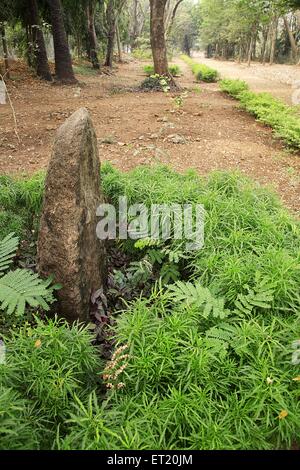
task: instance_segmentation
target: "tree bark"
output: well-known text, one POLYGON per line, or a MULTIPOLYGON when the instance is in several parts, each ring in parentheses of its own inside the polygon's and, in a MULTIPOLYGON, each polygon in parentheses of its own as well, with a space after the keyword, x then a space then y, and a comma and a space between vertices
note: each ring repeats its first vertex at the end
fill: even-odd
POLYGON ((9 79, 10 77, 9 65, 8 60, 8 51, 6 38, 5 29, 4 25, 0 23, 0 32, 2 43, 3 50, 4 56, 5 74, 6 78, 9 79))
POLYGON ((62 9, 61 0, 47 0, 50 8, 53 39, 54 44, 55 64, 55 72, 57 79, 63 83, 76 83, 77 81, 73 72, 71 56, 70 52, 63 20, 63 13, 62 9))
POLYGON ((276 47, 277 36, 278 28, 278 21, 279 21, 278 17, 276 17, 273 19, 272 30, 271 48, 270 55, 270 59, 269 64, 272 65, 273 65, 275 57, 276 47))
POLYGON ((286 30, 288 34, 291 47, 292 51, 292 55, 295 62, 297 60, 298 52, 298 50, 296 42, 294 36, 292 32, 288 21, 286 16, 284 14, 283 18, 286 30))
POLYGON ((36 71, 37 75, 41 78, 47 81, 52 81, 52 78, 49 66, 44 37, 41 27, 37 4, 37 0, 29 0, 29 17, 32 33, 33 45, 34 64, 36 71))
POLYGON ((122 63, 122 52, 121 43, 119 27, 118 22, 117 20, 116 27, 116 37, 117 41, 118 55, 118 62, 121 63, 122 63))
POLYGON ((93 0, 90 0, 87 6, 87 14, 88 30, 89 52, 89 56, 94 69, 99 70, 100 66, 97 54, 97 40, 95 28, 95 19, 94 21, 95 13, 93 0))
POLYGON ((116 31, 116 13, 114 7, 114 0, 109 0, 108 6, 107 9, 107 21, 108 27, 107 44, 107 48, 106 57, 104 65, 110 67, 112 67, 113 63, 113 54, 115 41, 116 31))
POLYGON ((151 44, 154 66, 154 73, 161 75, 168 75, 168 66, 166 45, 165 34, 165 9, 167 0, 150 0, 150 26, 151 44))
POLYGON ((254 38, 253 32, 251 35, 248 51, 247 58, 248 56, 247 60, 247 64, 250 68, 252 55, 253 50, 254 38))
POLYGON ((263 40, 261 52, 261 62, 264 66, 265 65, 267 52, 268 39, 269 35, 269 27, 265 27, 263 31, 263 40))

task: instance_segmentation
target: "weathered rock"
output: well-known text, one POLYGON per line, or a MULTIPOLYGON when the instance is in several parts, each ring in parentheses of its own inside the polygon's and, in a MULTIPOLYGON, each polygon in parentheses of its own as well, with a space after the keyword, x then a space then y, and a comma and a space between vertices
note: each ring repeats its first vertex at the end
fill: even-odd
POLYGON ((46 179, 44 202, 38 242, 38 265, 39 273, 44 277, 54 275, 55 281, 61 283, 63 287, 58 293, 58 313, 71 321, 78 319, 82 321, 88 321, 91 294, 102 286, 105 279, 105 251, 103 243, 98 240, 96 234, 96 208, 104 200, 100 188, 100 165, 98 154, 96 135, 88 112, 84 107, 77 111, 59 128, 55 141, 46 179))

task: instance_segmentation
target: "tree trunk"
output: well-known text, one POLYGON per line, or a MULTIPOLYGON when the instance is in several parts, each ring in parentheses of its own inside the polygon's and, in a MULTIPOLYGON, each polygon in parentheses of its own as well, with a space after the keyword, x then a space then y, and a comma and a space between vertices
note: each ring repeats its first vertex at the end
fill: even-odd
POLYGON ((97 54, 97 40, 95 28, 94 15, 95 17, 94 5, 93 0, 90 0, 87 6, 87 12, 88 32, 89 54, 90 59, 94 69, 100 70, 100 66, 97 54))
POLYGON ((52 81, 52 78, 49 66, 44 37, 40 24, 40 20, 38 11, 37 0, 29 0, 29 19, 31 27, 32 33, 33 45, 34 64, 36 71, 37 75, 41 78, 48 81, 52 81))
POLYGON ((110 67, 112 67, 113 63, 113 54, 115 41, 116 31, 116 14, 114 6, 114 0, 109 0, 107 11, 108 36, 107 37, 107 50, 106 57, 104 65, 110 67))
POLYGON ((247 58, 247 64, 250 68, 252 55, 253 50, 254 40, 254 35, 252 32, 249 45, 248 49, 247 58))
POLYGON ((2 41, 3 52, 4 56, 5 74, 6 78, 9 79, 10 77, 9 65, 8 60, 8 51, 6 38, 5 29, 4 25, 0 23, 0 33, 2 41))
POLYGON ((55 62, 55 72, 57 79, 63 83, 76 83, 77 81, 75 78, 72 66, 72 61, 63 20, 63 13, 62 9, 61 0, 47 0, 50 8, 51 16, 52 30, 54 46, 55 62))
POLYGON ((273 65, 275 57, 276 47, 277 36, 278 28, 278 21, 279 21, 278 17, 275 17, 273 21, 272 30, 271 48, 270 55, 270 59, 269 64, 272 65, 273 65))
POLYGON ((122 63, 122 53, 121 42, 119 29, 118 20, 116 23, 116 37, 117 41, 118 55, 118 62, 121 63, 122 63))
POLYGON ((131 50, 133 50, 136 48, 138 35, 138 29, 139 31, 138 24, 138 0, 134 0, 133 5, 133 26, 132 31, 130 36, 130 40, 131 50))
POLYGON ((283 16, 285 27, 286 29, 288 34, 291 47, 292 51, 292 55, 295 62, 297 60, 298 52, 298 50, 296 42, 294 36, 292 32, 288 21, 286 16, 285 15, 283 16))
POLYGON ((261 62, 264 66, 265 65, 267 52, 267 48, 269 33, 269 27, 265 27, 263 31, 263 40, 261 52, 261 62))
POLYGON ((154 66, 154 73, 161 75, 168 75, 168 66, 166 45, 165 36, 165 21, 165 11, 167 0, 150 0, 150 26, 151 44, 154 66))

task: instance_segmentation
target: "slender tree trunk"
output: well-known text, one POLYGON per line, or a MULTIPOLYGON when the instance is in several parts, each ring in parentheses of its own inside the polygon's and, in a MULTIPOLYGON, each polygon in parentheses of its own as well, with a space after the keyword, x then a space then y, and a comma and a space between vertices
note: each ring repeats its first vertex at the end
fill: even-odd
POLYGON ((62 9, 61 0, 47 0, 50 8, 51 16, 52 30, 54 46, 55 62, 55 73, 58 80, 64 83, 76 83, 77 81, 75 78, 72 66, 72 62, 66 33, 63 21, 63 13, 62 9))
POLYGON ((150 0, 150 26, 151 44, 154 66, 154 70, 156 74, 163 75, 168 75, 168 66, 166 45, 165 34, 165 11, 167 0, 150 0))
POLYGON ((133 5, 133 26, 132 31, 130 37, 130 42, 131 50, 133 50, 137 47, 136 46, 138 35, 138 0, 134 0, 133 5))
POLYGON ((263 38, 262 46, 261 51, 261 55, 260 60, 263 65, 265 65, 266 54, 267 46, 268 36, 268 32, 269 28, 268 27, 264 27, 262 34, 263 38))
POLYGON ((44 37, 41 27, 37 4, 37 0, 30 0, 29 3, 29 16, 28 16, 32 32, 33 46, 34 65, 36 70, 37 75, 41 78, 48 81, 52 81, 52 78, 49 66, 44 37))
POLYGON ((0 32, 2 43, 4 57, 5 73, 7 79, 11 78, 10 77, 9 65, 8 60, 8 51, 6 38, 5 29, 4 25, 0 23, 0 32))
POLYGON ((298 50, 296 42, 294 36, 292 32, 288 21, 286 16, 285 15, 283 16, 285 27, 286 29, 288 34, 291 47, 292 51, 292 55, 295 62, 296 61, 298 56, 298 50))
POLYGON ((241 40, 239 46, 238 58, 238 62, 240 65, 242 61, 243 51, 242 42, 241 40))
POLYGON ((251 36, 248 49, 247 58, 247 64, 250 68, 251 63, 253 48, 254 40, 254 36, 252 33, 251 36))
POLYGON ((116 27, 116 37, 117 41, 118 55, 118 62, 121 63, 122 63, 122 52, 121 43, 119 27, 118 22, 117 20, 116 27))
POLYGON ((276 45, 278 29, 278 21, 279 21, 278 17, 275 17, 273 21, 272 28, 272 35, 271 44, 270 59, 269 64, 272 65, 273 65, 275 57, 276 49, 276 45))
POLYGON ((108 36, 107 39, 107 50, 105 62, 104 66, 112 67, 113 63, 113 56, 115 40, 116 32, 116 13, 114 7, 114 0, 109 0, 107 11, 108 36))
POLYGON ((87 12, 88 32, 89 52, 89 56, 93 66, 93 68, 99 70, 100 66, 97 54, 97 40, 95 28, 95 22, 94 18, 95 16, 94 5, 92 0, 90 0, 87 6, 87 12))

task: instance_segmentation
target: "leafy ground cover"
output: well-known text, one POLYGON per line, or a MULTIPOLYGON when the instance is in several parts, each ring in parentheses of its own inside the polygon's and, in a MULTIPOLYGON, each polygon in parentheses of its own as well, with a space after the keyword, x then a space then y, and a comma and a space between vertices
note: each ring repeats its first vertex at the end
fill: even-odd
POLYGON ((195 61, 186 55, 182 55, 181 57, 187 65, 189 65, 197 81, 212 82, 216 82, 218 79, 218 71, 204 64, 199 63, 195 61))
POLYGON ((272 127, 276 136, 282 139, 290 146, 299 149, 300 147, 300 118, 297 109, 291 107, 285 104, 280 100, 267 93, 259 93, 251 92, 246 82, 239 80, 224 79, 220 83, 221 90, 240 101, 241 107, 256 117, 259 121, 272 127))
MULTIPOLYGON (((112 316, 111 327, 113 351, 108 363, 101 355, 91 326, 70 325, 39 315, 1 333, 7 349, 5 364, 0 364, 0 448, 85 449, 276 449, 299 445, 299 392, 300 370, 297 347, 300 336, 300 225, 279 202, 276 196, 252 181, 236 173, 215 173, 206 178, 199 177, 193 170, 181 175, 165 167, 139 167, 129 173, 121 173, 109 165, 102 167, 102 181, 106 198, 117 205, 119 196, 127 195, 129 204, 142 202, 148 206, 155 203, 203 204, 205 208, 205 244, 202 250, 188 251, 185 241, 169 239, 159 243, 152 240, 118 242, 118 249, 132 261, 111 273, 118 288, 135 286, 135 298, 117 306, 112 316)), ((17 214, 22 222, 20 236, 32 229, 32 220, 38 220, 43 192, 43 175, 38 175, 29 180, 1 179, 1 210, 17 214)), ((5 230, 13 230, 13 222, 5 230)))

